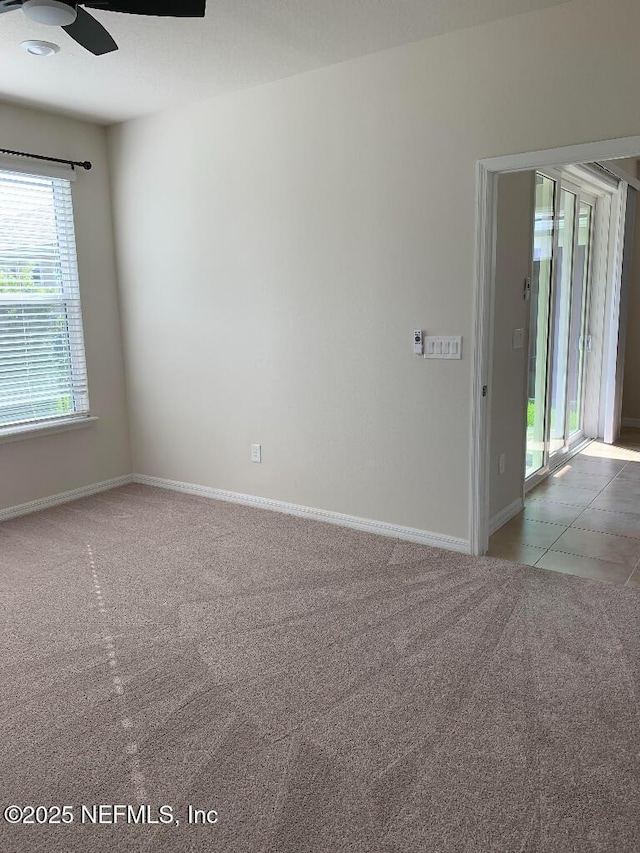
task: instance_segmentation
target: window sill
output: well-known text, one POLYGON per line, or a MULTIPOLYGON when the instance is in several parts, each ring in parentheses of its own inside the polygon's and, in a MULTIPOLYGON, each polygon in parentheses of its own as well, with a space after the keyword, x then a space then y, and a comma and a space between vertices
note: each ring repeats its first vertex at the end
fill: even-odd
POLYGON ((42 437, 48 435, 86 427, 98 421, 97 417, 88 416, 37 424, 20 427, 11 427, 0 429, 0 444, 32 438, 42 437))

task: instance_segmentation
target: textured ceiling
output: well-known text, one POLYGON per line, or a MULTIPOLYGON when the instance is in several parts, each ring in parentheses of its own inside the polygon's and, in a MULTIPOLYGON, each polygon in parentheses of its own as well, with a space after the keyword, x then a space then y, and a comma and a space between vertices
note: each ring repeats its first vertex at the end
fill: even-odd
POLYGON ((163 19, 104 12, 94 13, 119 43, 119 52, 95 58, 73 42, 63 30, 29 22, 21 10, 0 15, 0 100, 43 107, 107 124, 156 111, 187 100, 191 101, 264 83, 384 49, 522 13, 559 5, 571 0, 209 0, 206 19, 163 19), (19 47, 25 39, 42 39, 56 42, 62 47, 60 54, 46 59, 27 55, 19 47))

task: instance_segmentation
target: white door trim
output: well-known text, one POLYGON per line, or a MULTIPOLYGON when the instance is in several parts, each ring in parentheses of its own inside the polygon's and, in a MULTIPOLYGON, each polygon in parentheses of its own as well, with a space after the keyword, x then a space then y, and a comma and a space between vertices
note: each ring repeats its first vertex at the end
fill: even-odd
POLYGON ((630 137, 484 159, 477 163, 476 176, 476 228, 474 278, 474 331, 471 372, 471 429, 469 513, 469 536, 471 553, 477 555, 484 553, 488 547, 489 525, 489 419, 491 387, 489 380, 491 375, 491 337, 493 312, 496 226, 496 193, 498 173, 511 172, 631 157, 640 157, 640 136, 630 137), (483 396, 483 386, 488 388, 487 395, 483 396))
POLYGON ((613 264, 605 316, 605 359, 603 365, 604 378, 603 423, 602 435, 605 443, 613 443, 619 438, 622 418, 622 401, 626 336, 626 324, 629 278, 623 279, 625 271, 624 264, 627 248, 625 244, 627 231, 627 211, 629 191, 627 183, 621 183, 617 200, 617 219, 612 225, 616 228, 613 264))
POLYGON ((615 356, 617 351, 620 314, 620 286, 609 287, 611 282, 620 282, 623 262, 625 230, 625 219, 623 213, 626 209, 627 199, 627 184, 621 184, 619 190, 614 196, 614 204, 610 226, 610 237, 612 249, 610 255, 607 282, 606 304, 603 334, 603 346, 604 352, 602 381, 605 393, 601 397, 601 424, 599 432, 607 443, 611 443, 617 438, 615 434, 614 417, 617 366, 615 356))

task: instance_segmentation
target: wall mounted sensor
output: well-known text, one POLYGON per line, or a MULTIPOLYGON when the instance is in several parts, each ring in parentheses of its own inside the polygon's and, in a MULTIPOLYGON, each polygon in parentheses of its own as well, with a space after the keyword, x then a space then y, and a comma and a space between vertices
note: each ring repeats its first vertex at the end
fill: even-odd
POLYGON ((414 330, 413 337, 413 348, 414 354, 419 355, 423 354, 423 330, 414 330))

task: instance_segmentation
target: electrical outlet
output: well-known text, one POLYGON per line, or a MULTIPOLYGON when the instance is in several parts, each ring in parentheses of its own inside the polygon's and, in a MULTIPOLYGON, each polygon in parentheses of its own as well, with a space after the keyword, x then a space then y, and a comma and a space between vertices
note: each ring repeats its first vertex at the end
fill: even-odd
POLYGON ((261 444, 251 444, 251 462, 256 463, 261 463, 262 459, 261 458, 261 444))
POLYGON ((499 457, 499 472, 500 474, 504 474, 506 469, 506 458, 505 453, 501 453, 499 457))

